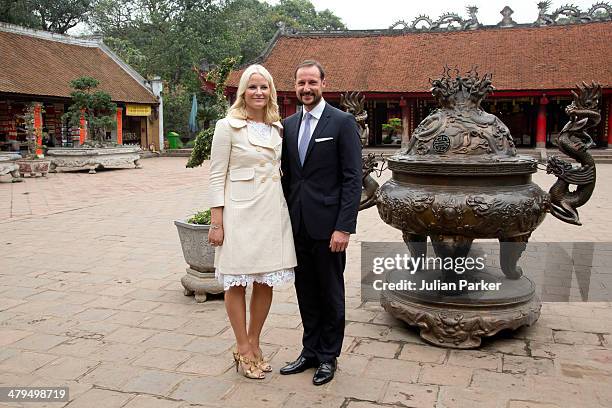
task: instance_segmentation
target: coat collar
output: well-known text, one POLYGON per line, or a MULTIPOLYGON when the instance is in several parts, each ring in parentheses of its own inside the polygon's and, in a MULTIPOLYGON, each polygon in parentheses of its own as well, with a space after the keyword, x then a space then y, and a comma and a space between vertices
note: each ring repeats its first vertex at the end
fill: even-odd
MULTIPOLYGON (((233 128, 237 128, 238 129, 246 126, 247 125, 247 121, 243 119, 232 117, 228 117, 228 122, 233 128)), ((277 121, 270 124, 275 127, 279 130, 283 129, 283 127, 280 121, 277 121)))
MULTIPOLYGON (((279 120, 271 124, 273 128, 271 137, 268 144, 262 143, 253 137, 247 132, 248 139, 251 144, 263 147, 268 148, 274 149, 282 143, 282 139, 280 135, 280 131, 284 128, 279 120)), ((243 119, 230 117, 228 121, 231 127, 238 129, 245 128, 247 124, 247 121, 243 119)))

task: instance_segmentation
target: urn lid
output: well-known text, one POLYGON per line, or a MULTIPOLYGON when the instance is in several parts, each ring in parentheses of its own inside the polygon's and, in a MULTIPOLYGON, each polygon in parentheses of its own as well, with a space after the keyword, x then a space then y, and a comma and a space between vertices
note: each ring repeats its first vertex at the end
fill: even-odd
POLYGON ((476 70, 472 69, 464 76, 459 76, 459 71, 455 69, 452 76, 450 68, 446 67, 441 79, 430 80, 432 94, 440 106, 422 121, 414 131, 409 141, 393 156, 389 160, 389 166, 392 170, 413 173, 425 172, 454 175, 471 174, 483 174, 534 173, 537 169, 537 161, 529 156, 518 156, 509 128, 498 117, 483 110, 480 104, 485 97, 494 90, 491 73, 481 77, 476 70))

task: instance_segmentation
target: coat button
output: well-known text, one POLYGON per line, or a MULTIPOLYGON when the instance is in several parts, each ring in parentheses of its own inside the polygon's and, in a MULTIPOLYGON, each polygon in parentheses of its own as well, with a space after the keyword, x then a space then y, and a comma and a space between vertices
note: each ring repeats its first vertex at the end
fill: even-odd
POLYGON ((273 181, 278 181, 279 179, 280 178, 276 175, 275 174, 272 178, 273 181))
POLYGON ((263 161, 262 160, 259 164, 260 167, 264 167, 265 166, 265 162, 263 161))
POLYGON ((257 148, 256 146, 256 151, 259 152, 261 152, 261 148, 258 146, 257 148))
POLYGON ((266 178, 264 177, 261 178, 261 183, 264 183, 266 180, 266 178))

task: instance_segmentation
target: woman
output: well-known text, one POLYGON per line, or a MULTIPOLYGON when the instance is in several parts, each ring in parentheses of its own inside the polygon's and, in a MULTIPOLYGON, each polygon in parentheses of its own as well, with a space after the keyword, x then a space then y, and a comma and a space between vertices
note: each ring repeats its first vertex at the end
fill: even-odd
POLYGON ((243 73, 239 83, 236 102, 230 107, 227 117, 217 123, 212 144, 210 174, 211 225, 208 240, 216 248, 215 259, 216 275, 225 288, 225 305, 237 343, 237 349, 234 353, 236 369, 240 369, 245 377, 256 379, 265 378, 265 373, 272 370, 269 364, 264 361, 259 343, 261 331, 271 305, 273 286, 294 281, 293 269, 297 264, 290 221, 287 207, 280 181, 281 127, 273 78, 262 65, 251 65, 243 73), (245 293, 248 284, 252 284, 249 325, 247 329, 245 293))

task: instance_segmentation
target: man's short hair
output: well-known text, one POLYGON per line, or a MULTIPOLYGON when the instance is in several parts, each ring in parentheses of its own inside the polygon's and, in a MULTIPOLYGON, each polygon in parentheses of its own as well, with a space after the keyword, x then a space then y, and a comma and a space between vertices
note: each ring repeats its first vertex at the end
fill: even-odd
POLYGON ((301 68, 314 66, 318 68, 320 75, 321 80, 323 80, 325 76, 325 72, 322 66, 318 61, 314 60, 306 60, 297 65, 297 66, 294 73, 294 79, 298 78, 297 77, 297 71, 301 68))

